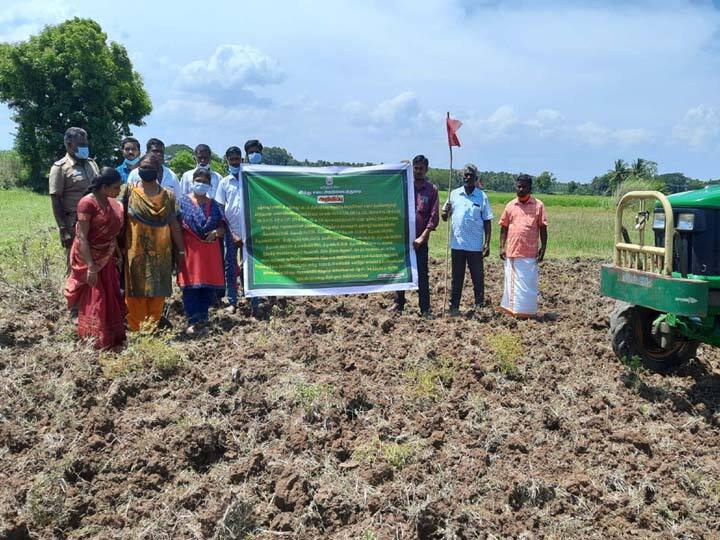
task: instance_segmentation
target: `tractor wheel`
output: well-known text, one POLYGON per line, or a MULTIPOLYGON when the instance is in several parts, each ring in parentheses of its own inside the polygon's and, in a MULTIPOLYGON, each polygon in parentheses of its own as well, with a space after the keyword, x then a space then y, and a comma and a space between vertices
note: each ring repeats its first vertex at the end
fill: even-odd
POLYGON ((655 372, 670 372, 694 357, 700 342, 694 341, 678 341, 669 348, 662 348, 652 334, 652 324, 660 313, 640 306, 633 305, 618 301, 610 317, 610 336, 614 353, 621 359, 631 358, 637 355, 645 367, 655 372))

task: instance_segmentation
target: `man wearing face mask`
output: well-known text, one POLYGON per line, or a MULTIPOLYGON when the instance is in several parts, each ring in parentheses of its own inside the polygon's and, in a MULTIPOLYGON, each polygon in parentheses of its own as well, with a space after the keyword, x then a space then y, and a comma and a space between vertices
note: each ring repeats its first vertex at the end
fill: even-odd
POLYGON ((237 251, 242 245, 242 198, 240 182, 240 166, 242 159, 242 151, 236 146, 231 146, 226 150, 225 159, 228 165, 229 175, 222 179, 215 193, 215 200, 220 206, 223 211, 229 230, 224 237, 224 256, 225 292, 228 302, 227 312, 235 313, 238 297, 237 282, 238 272, 237 251))
POLYGON ((66 251, 66 274, 69 274, 69 255, 75 233, 75 226, 77 219, 77 205, 88 189, 93 180, 99 175, 99 170, 94 160, 89 157, 89 150, 86 131, 78 127, 69 127, 65 133, 64 138, 66 153, 64 157, 53 164, 49 174, 49 192, 54 216, 59 230, 61 242, 66 251))
POLYGON ((262 158, 263 146, 259 140, 253 140, 247 140, 244 146, 247 158, 247 162, 250 164, 262 164, 262 158))
POLYGON ((116 168, 121 177, 122 183, 127 183, 130 172, 136 168, 140 160, 140 144, 138 140, 132 137, 125 137, 120 144, 124 159, 123 163, 116 168))
POLYGON ((481 307, 484 303, 484 264, 483 257, 489 256, 491 232, 492 209, 485 193, 476 186, 478 171, 475 165, 467 164, 463 171, 464 185, 452 191, 448 200, 443 207, 441 217, 445 222, 451 214, 451 255, 452 283, 450 305, 450 315, 459 315, 459 307, 465 274, 465 267, 469 267, 474 290, 475 307, 481 307))
POLYGON ((211 157, 212 155, 210 147, 206 144, 198 144, 194 150, 193 154, 196 164, 195 168, 184 173, 181 178, 180 183, 182 194, 189 194, 192 192, 193 176, 196 170, 204 170, 208 172, 211 178, 210 185, 211 185, 208 197, 214 200, 216 190, 223 176, 211 169, 211 157))
MULTIPOLYGON (((146 142, 146 154, 152 154, 156 157, 161 168, 158 178, 160 186, 172 192, 175 196, 177 202, 183 194, 176 174, 169 168, 164 165, 164 157, 165 145, 160 139, 152 138, 146 142)), ((134 185, 139 185, 141 181, 137 168, 131 171, 127 182, 134 185)))

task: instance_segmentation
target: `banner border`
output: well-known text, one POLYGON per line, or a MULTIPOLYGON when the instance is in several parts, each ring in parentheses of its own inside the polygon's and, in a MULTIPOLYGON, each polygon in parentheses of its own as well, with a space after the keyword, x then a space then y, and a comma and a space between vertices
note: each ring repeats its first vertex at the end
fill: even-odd
POLYGON ((411 167, 409 163, 397 163, 362 167, 345 167, 341 166, 319 167, 260 165, 242 165, 240 174, 243 208, 242 232, 243 242, 243 274, 245 287, 244 296, 249 298, 264 296, 305 296, 322 295, 359 294, 374 292, 385 292, 411 290, 416 290, 418 286, 417 259, 412 243, 415 238, 415 210, 414 183, 411 177, 411 167), (254 287, 251 275, 252 253, 252 238, 250 234, 249 195, 248 177, 242 172, 253 173, 273 173, 278 175, 303 173, 317 175, 338 175, 362 173, 374 173, 403 172, 405 187, 403 191, 404 204, 407 218, 404 224, 405 232, 405 264, 410 266, 410 281, 392 283, 381 281, 343 286, 336 283, 328 283, 326 287, 320 283, 314 283, 307 286, 254 287))

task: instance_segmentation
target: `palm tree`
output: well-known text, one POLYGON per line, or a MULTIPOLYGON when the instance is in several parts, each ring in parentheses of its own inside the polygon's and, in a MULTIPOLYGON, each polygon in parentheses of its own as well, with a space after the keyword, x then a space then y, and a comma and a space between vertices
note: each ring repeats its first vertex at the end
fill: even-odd
POLYGON ((648 177, 647 165, 645 160, 641 158, 637 158, 630 166, 630 171, 633 176, 640 179, 644 179, 648 177))
POLYGON ((610 185, 611 189, 614 189, 620 185, 626 180, 629 175, 630 171, 629 171, 626 163, 621 159, 617 159, 614 164, 614 169, 609 170, 610 178, 610 185))

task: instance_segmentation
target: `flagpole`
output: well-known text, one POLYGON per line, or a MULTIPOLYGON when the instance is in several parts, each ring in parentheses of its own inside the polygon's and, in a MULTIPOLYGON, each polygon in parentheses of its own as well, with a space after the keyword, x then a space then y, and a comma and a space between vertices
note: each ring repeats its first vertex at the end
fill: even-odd
MULTIPOLYGON (((446 249, 445 274, 444 281, 444 299, 442 311, 442 315, 444 316, 448 305, 448 272, 450 249, 450 240, 451 216, 448 216, 447 228, 446 249)), ((451 191, 453 171, 453 158, 452 145, 448 139, 450 162, 447 196, 447 200, 449 201, 451 191)), ((450 119, 449 110, 447 113, 447 122, 450 119)))

